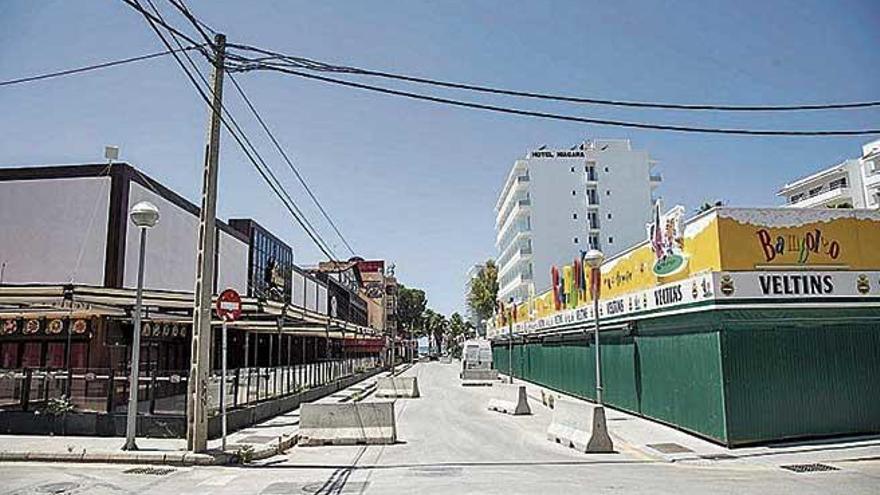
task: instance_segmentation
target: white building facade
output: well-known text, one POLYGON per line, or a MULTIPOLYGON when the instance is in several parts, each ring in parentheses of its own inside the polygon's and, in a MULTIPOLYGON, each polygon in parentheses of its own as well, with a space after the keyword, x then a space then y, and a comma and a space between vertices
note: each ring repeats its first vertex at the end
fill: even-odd
POLYGON ((862 183, 864 188, 865 200, 865 204, 867 208, 880 208, 880 139, 866 144, 862 148, 862 155, 861 159, 862 169, 862 183))
POLYGON ((786 199, 786 206, 798 208, 880 208, 880 140, 865 144, 862 148, 862 156, 858 158, 848 159, 836 165, 784 185, 777 194, 786 199))
POLYGON ((652 192, 661 183, 661 176, 652 172, 654 164, 646 151, 633 150, 628 140, 594 140, 585 142, 571 149, 557 150, 539 149, 516 161, 509 172, 496 204, 496 241, 500 301, 524 301, 530 294, 541 292, 549 287, 551 266, 569 263, 583 252, 595 247, 610 256, 644 239, 646 225, 651 219, 652 192))

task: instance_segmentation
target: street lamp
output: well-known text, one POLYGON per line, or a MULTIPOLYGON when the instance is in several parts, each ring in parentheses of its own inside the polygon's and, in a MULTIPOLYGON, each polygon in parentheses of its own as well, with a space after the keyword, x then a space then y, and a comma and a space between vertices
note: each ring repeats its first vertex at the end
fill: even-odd
POLYGON ((511 297, 509 298, 508 319, 508 383, 511 384, 513 383, 512 366, 512 350, 513 328, 513 317, 516 311, 513 309, 514 299, 515 298, 511 297))
POLYGON ((599 331, 600 327, 599 308, 599 301, 601 282, 601 265, 604 260, 604 254, 596 249, 590 249, 583 257, 583 263, 589 266, 591 270, 590 277, 590 290, 593 301, 594 325, 596 396, 597 407, 594 408, 593 417, 592 434, 587 446, 587 452, 613 452, 613 443, 607 431, 602 395, 601 360, 599 331))
POLYGON ((135 309, 134 311, 133 324, 131 366, 128 409, 127 411, 126 440, 123 450, 139 450, 135 442, 139 384, 139 364, 141 329, 142 300, 146 239, 146 231, 156 225, 159 219, 159 212, 156 206, 149 202, 143 201, 133 206, 130 212, 130 219, 140 230, 140 241, 135 309))

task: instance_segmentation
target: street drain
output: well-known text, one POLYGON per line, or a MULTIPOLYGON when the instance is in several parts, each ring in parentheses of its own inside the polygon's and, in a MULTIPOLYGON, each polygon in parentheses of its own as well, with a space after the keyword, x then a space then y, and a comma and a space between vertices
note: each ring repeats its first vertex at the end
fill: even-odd
POLYGON ((143 467, 139 468, 133 468, 123 471, 124 474, 147 475, 152 475, 161 476, 169 474, 175 472, 175 469, 169 468, 143 467))
POLYGON ((803 464, 783 465, 779 467, 797 473, 804 473, 826 471, 833 471, 840 470, 839 468, 825 464, 817 463, 813 463, 809 464, 803 464))
POLYGON ((694 451, 677 443, 659 443, 657 444, 648 444, 647 447, 651 448, 665 454, 689 453, 694 451))

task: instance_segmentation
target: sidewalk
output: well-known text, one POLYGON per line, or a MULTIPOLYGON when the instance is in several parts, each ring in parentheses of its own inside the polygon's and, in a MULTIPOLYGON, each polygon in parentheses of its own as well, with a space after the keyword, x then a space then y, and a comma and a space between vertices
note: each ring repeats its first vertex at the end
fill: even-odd
MULTIPOLYGON (((811 463, 842 462, 869 460, 880 460, 880 435, 831 439, 807 440, 731 449, 658 422, 611 408, 606 406, 606 415, 608 428, 617 449, 637 453, 644 457, 674 463, 701 465, 723 464, 729 468, 733 465, 770 466, 811 463)), ((515 378, 514 383, 526 386, 532 408, 538 407, 547 408, 542 403, 542 394, 595 405, 594 403, 577 398, 515 378)))
MULTIPOLYGON (((0 435, 0 461, 69 462, 189 465, 210 465, 263 459, 285 451, 297 442, 299 428, 299 408, 227 435, 227 449, 221 452, 221 438, 208 441, 209 453, 193 453, 186 451, 186 439, 176 439, 137 438, 138 451, 123 451, 124 437, 40 436, 0 435)), ((385 371, 324 397, 316 402, 343 402, 362 399, 374 389, 379 378, 388 376, 389 372, 385 371)), ((398 373, 408 369, 409 365, 398 365, 398 373)))

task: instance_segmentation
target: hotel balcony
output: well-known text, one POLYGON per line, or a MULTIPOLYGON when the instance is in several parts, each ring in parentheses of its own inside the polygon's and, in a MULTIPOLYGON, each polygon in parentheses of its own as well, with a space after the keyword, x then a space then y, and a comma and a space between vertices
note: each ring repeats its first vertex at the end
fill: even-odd
POLYGON ((839 187, 837 188, 823 191, 811 196, 805 195, 794 200, 790 197, 789 202, 785 207, 796 208, 818 208, 831 206, 832 207, 840 204, 847 203, 853 206, 853 199, 849 187, 839 187))
POLYGON ((524 198, 516 201, 509 210, 505 208, 501 213, 503 213, 496 218, 496 229, 500 226, 506 224, 507 221, 512 215, 521 213, 521 212, 526 210, 530 207, 531 203, 530 199, 524 198))
POLYGON ((515 197, 517 192, 525 189, 530 181, 530 177, 527 172, 524 174, 517 175, 513 180, 508 181, 503 190, 496 205, 496 208, 499 213, 503 213, 509 205, 511 198, 515 197))
POLYGON ((504 263, 500 265, 497 276, 501 278, 513 268, 519 266, 521 262, 525 261, 531 258, 532 253, 532 249, 526 246, 522 246, 515 250, 510 258, 504 261, 504 263))
POLYGON ((662 183, 662 176, 659 174, 650 174, 649 177, 649 181, 652 188, 654 188, 658 186, 662 183))

